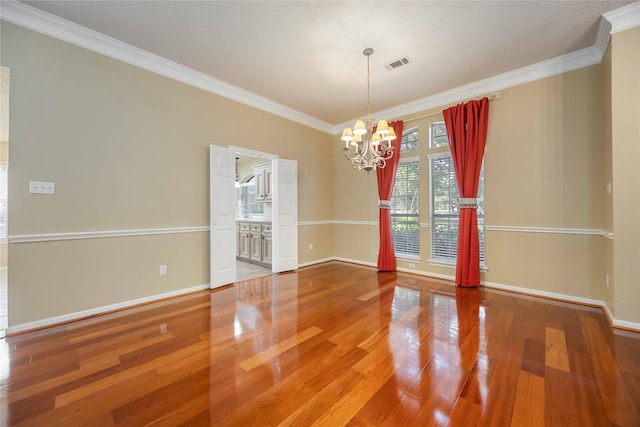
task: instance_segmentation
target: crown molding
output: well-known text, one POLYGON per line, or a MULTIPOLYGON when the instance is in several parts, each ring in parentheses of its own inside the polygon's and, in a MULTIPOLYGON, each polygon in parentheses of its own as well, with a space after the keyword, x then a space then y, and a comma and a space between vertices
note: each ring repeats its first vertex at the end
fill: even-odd
POLYGON ((323 121, 266 98, 227 83, 162 57, 74 23, 15 0, 3 0, 0 4, 0 19, 92 51, 135 66, 187 84, 241 103, 327 133, 332 133, 333 126, 323 121))
MULTIPOLYGON (((372 116, 383 117, 388 120, 405 118, 416 113, 453 104, 472 98, 486 95, 515 86, 601 63, 607 48, 610 37, 609 31, 610 27, 609 22, 601 17, 595 42, 593 46, 543 61, 511 71, 465 85, 446 91, 374 113, 372 116)), ((350 127, 355 119, 334 126, 333 134, 340 134, 345 127, 350 127)))
POLYGON ((608 12, 603 15, 611 24, 611 28, 610 33, 613 34, 630 29, 635 27, 640 26, 640 1, 639 1, 609 12, 608 12))
MULTIPOLYGON (((342 129, 351 125, 352 120, 334 126, 316 118, 177 63, 84 27, 15 0, 3 0, 0 4, 0 18, 6 21, 164 76, 301 124, 323 132, 336 135, 341 133, 342 129)), ((398 119, 426 110, 442 107, 497 91, 593 65, 601 62, 609 42, 610 34, 640 25, 640 1, 604 14, 600 20, 598 32, 593 46, 469 84, 380 111, 373 115, 390 119, 398 119)))

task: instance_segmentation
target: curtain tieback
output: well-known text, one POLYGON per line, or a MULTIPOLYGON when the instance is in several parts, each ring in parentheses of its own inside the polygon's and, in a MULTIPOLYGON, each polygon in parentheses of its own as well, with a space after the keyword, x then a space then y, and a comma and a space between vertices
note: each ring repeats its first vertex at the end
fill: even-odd
POLYGON ((381 209, 391 209, 391 201, 389 200, 379 200, 379 202, 378 207, 381 209))
POLYGON ((464 209, 476 209, 478 208, 477 203, 477 198, 460 198, 459 201, 459 208, 464 209))

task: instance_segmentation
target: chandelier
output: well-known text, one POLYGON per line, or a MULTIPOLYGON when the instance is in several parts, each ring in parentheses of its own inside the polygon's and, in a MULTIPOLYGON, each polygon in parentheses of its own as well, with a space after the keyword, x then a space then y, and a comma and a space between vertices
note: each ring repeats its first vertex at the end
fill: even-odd
POLYGON ((345 142, 344 153, 345 157, 350 160, 354 169, 363 170, 369 172, 377 167, 383 169, 386 165, 386 161, 393 157, 394 149, 392 142, 396 137, 394 130, 388 124, 387 120, 381 120, 377 121, 371 118, 370 111, 370 57, 374 51, 372 48, 367 48, 362 52, 367 58, 367 118, 363 120, 357 120, 354 125, 353 129, 349 128, 344 128, 341 138, 345 142))

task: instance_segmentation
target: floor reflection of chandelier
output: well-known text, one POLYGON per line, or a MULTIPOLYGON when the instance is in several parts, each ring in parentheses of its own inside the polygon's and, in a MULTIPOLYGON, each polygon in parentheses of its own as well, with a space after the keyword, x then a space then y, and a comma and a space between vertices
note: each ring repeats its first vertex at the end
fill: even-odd
POLYGON ((376 123, 376 120, 371 118, 370 113, 370 57, 374 51, 372 48, 366 48, 363 53, 367 58, 367 118, 363 120, 357 120, 354 125, 353 129, 349 128, 344 128, 341 139, 345 142, 344 153, 346 158, 351 161, 352 167, 369 172, 376 168, 384 168, 386 165, 386 161, 393 157, 394 149, 392 142, 396 137, 394 130, 388 124, 387 120, 381 120, 376 123))

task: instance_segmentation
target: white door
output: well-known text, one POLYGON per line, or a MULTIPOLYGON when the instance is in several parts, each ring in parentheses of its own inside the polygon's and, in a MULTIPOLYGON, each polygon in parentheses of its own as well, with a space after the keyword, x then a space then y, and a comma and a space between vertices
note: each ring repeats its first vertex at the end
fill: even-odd
POLYGON ((214 288, 235 282, 236 273, 236 245, 235 212, 234 206, 235 200, 235 172, 234 157, 228 148, 211 145, 210 150, 210 287, 214 288))
POLYGON ((273 255, 273 272, 279 272, 298 269, 298 249, 297 198, 297 160, 273 159, 273 165, 274 190, 273 223, 274 240, 273 255))

